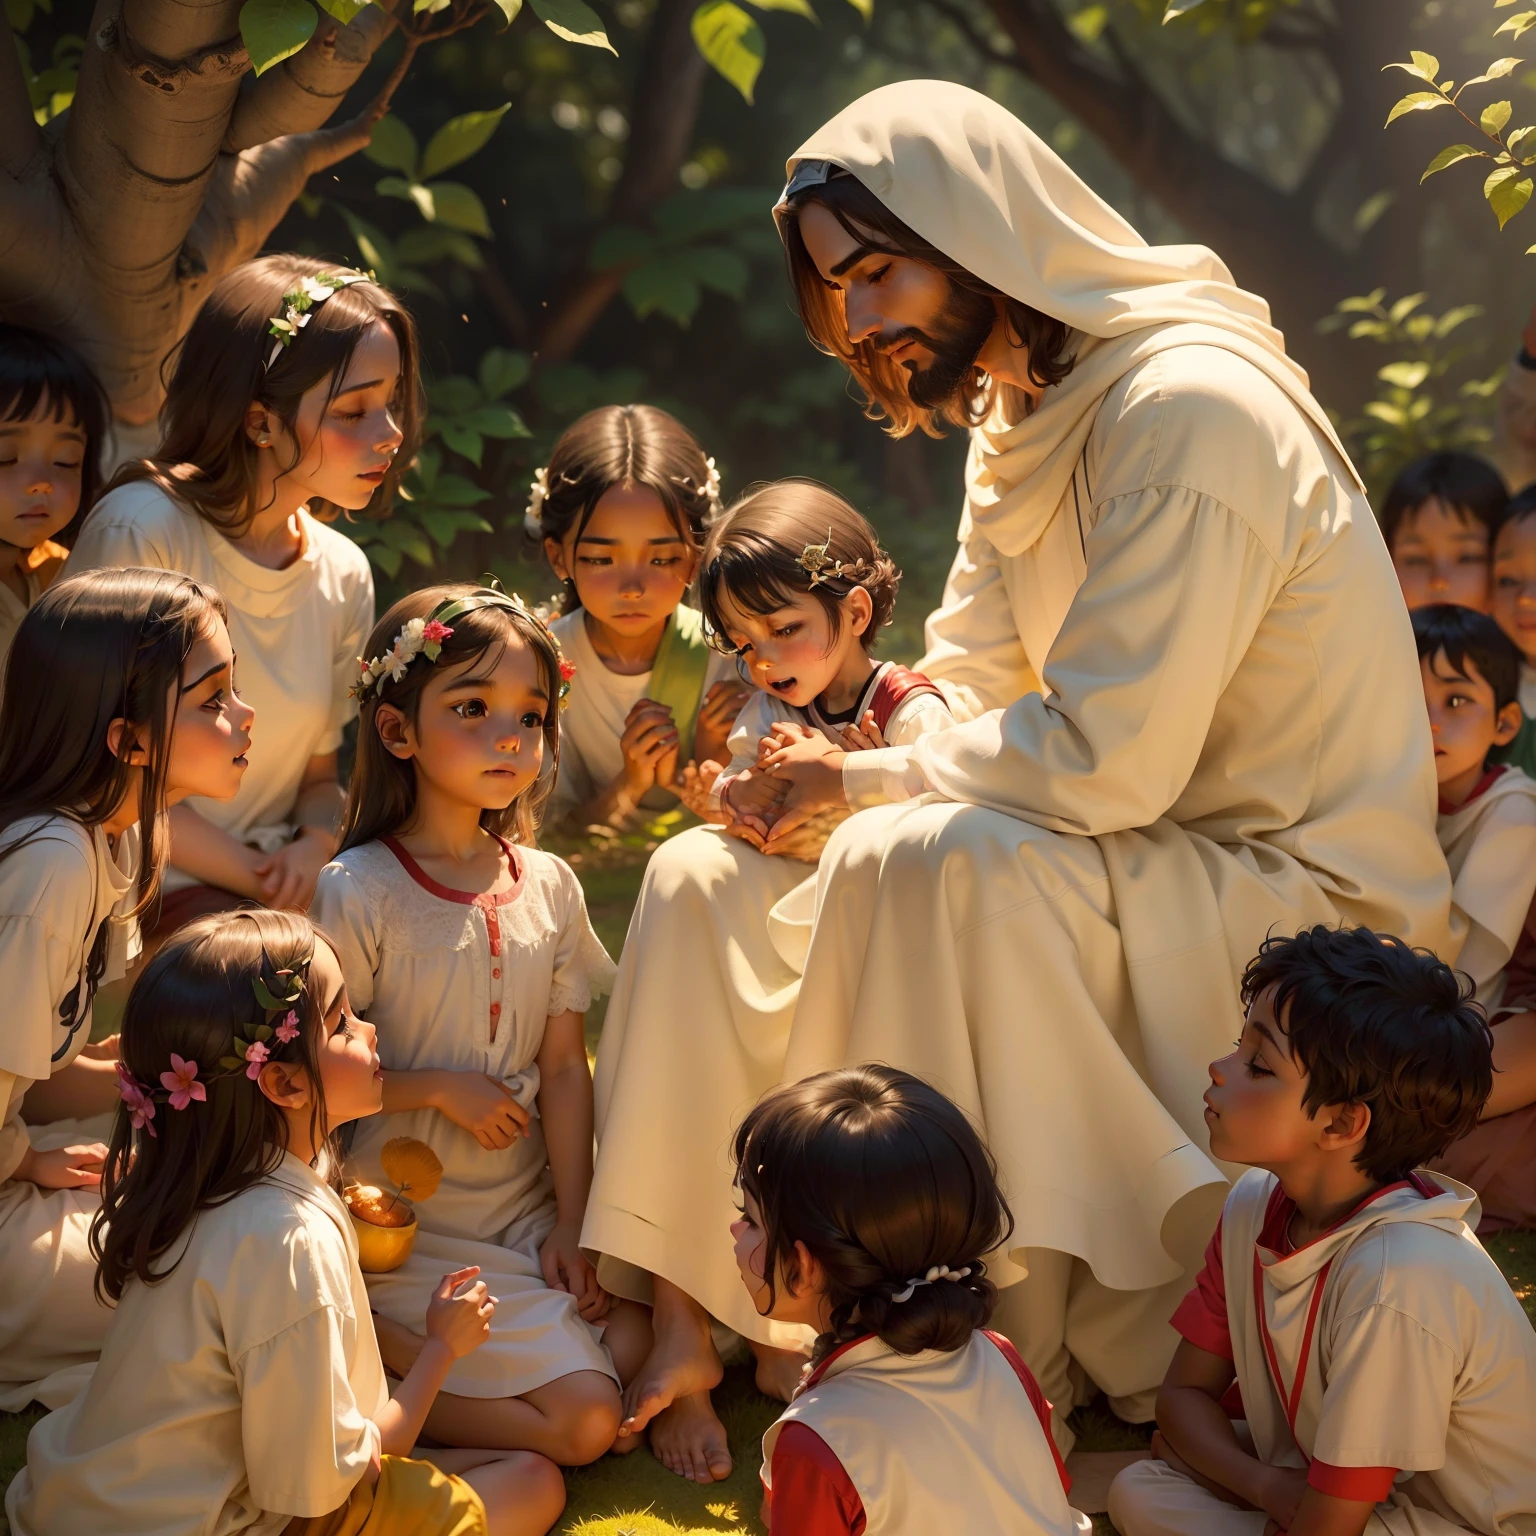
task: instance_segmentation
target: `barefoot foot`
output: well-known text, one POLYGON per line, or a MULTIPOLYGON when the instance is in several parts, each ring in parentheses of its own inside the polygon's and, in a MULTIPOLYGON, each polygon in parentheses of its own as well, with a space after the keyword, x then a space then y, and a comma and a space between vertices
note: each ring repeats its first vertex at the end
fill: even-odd
POLYGON ((672 1472, 693 1482, 704 1484, 723 1480, 730 1475, 732 1464, 725 1428, 713 1409, 708 1391, 678 1397, 656 1417, 651 1427, 650 1437, 653 1454, 672 1472))
POLYGON ((707 1393, 722 1380, 723 1367, 712 1340, 707 1317, 700 1313, 698 1319, 677 1317, 665 1328, 658 1317, 652 1350, 624 1392, 621 1436, 635 1435, 680 1398, 703 1394, 707 1406, 707 1393))
POLYGON ((779 1349, 753 1342, 751 1347, 756 1360, 755 1380, 758 1390, 768 1397, 788 1403, 798 1388, 805 1368, 809 1363, 809 1356, 801 1352, 779 1349))

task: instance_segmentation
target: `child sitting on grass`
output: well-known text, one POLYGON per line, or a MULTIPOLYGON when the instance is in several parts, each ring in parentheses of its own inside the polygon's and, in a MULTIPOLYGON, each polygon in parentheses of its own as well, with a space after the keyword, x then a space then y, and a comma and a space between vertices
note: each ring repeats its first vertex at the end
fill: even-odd
POLYGON ((1172 1319, 1181 1340, 1158 1397, 1154 1458, 1125 1469, 1110 1488, 1110 1516, 1121 1536, 1258 1536, 1278 1529, 1294 1536, 1445 1536, 1464 1529, 1492 1536, 1531 1528, 1536 1492, 1530 1428, 1536 1421, 1536 1336, 1511 1290, 1469 1229, 1478 1208, 1472 1191, 1422 1167, 1474 1123, 1492 1082, 1490 1030, 1453 970, 1434 956, 1368 930, 1317 927, 1266 943, 1243 977, 1244 1026, 1234 1052, 1211 1065, 1206 1114, 1213 1157, 1251 1165, 1231 1191, 1199 1279, 1172 1319), (1237 1381, 1248 1438, 1234 1425, 1222 1401, 1237 1381))
POLYGON ((1536 890, 1536 784, 1518 769, 1488 762, 1491 753, 1520 729, 1519 651, 1491 619, 1463 608, 1436 604, 1412 614, 1432 730, 1441 803, 1437 831, 1453 877, 1453 900, 1470 925, 1457 965, 1476 985, 1475 999, 1494 1023, 1494 1087, 1477 1128, 1452 1146, 1436 1167, 1477 1190, 1482 1205, 1482 1233, 1536 1223, 1536 990, 1536 935, 1530 924, 1536 890))
POLYGON ((1409 609, 1431 604, 1452 603, 1487 612, 1490 600, 1489 565, 1491 539, 1509 494, 1497 470, 1481 458, 1461 452, 1439 451, 1409 463, 1395 478, 1380 509, 1379 522, 1409 609))
POLYGON ((1009 1341, 985 1329, 998 1299, 983 1258, 1007 1242, 1013 1224, 991 1158, 965 1115, 936 1089, 892 1067, 872 1065, 826 1072, 773 1091, 749 1113, 733 1144, 743 1213, 732 1229, 740 1275, 759 1315, 812 1328, 818 1334, 813 1361, 789 1407, 763 1438, 764 1517, 776 1536, 937 1536, 1076 1536, 1089 1522, 1067 1504, 1070 1482, 1050 1434, 1050 1405, 1009 1341))
POLYGON ((1492 546, 1491 614, 1522 655, 1518 698, 1525 718, 1519 734, 1495 753, 1498 761, 1509 762, 1536 778, 1536 486, 1529 486, 1511 498, 1495 525, 1492 546))

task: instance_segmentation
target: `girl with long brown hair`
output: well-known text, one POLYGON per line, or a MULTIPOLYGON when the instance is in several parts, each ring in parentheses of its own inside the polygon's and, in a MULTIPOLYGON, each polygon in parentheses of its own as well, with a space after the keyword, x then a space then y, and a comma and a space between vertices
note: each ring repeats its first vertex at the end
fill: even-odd
POLYGON ((426 1423, 432 1438, 448 1445, 487 1444, 538 1451, 565 1465, 590 1462, 611 1448, 620 1422, 619 1379, 649 1347, 645 1309, 610 1302, 578 1241, 592 1172, 593 1101, 582 1021, 594 995, 609 985, 613 967, 589 923, 580 884, 566 863, 532 846, 537 814, 557 771, 562 662, 550 631, 518 600, 492 588, 445 584, 395 603, 368 641, 359 689, 362 699, 358 752, 337 859, 322 872, 312 913, 335 942, 353 1001, 377 1028, 386 1075, 382 1116, 358 1128, 350 1162, 361 1182, 379 1182, 383 1144, 402 1133, 429 1143, 445 1167, 441 1186, 420 1212, 416 1248, 402 1267, 368 1280, 385 1361, 403 1371, 420 1348, 420 1312, 442 1269, 477 1265, 501 1302, 487 1347, 455 1366, 426 1423))
POLYGON ((704 809, 689 765, 724 761, 726 736, 747 694, 729 660, 708 649, 699 614, 684 601, 710 520, 719 512, 719 474, 693 435, 670 413, 640 404, 591 410, 565 430, 533 484, 526 525, 564 586, 561 614, 551 628, 576 670, 562 730, 562 761, 551 811, 553 819, 578 826, 623 824, 640 807, 661 811, 680 798, 697 812, 704 809))
POLYGON ((26 1467, 9 1490, 8 1513, 18 1534, 52 1536, 109 1525, 120 1536, 190 1536, 210 1530, 324 1536, 361 1531, 419 1536, 543 1536, 565 1502, 559 1471, 545 1458, 480 1450, 433 1452, 433 1464, 409 1458, 436 1390, 452 1363, 482 1345, 496 1304, 471 1266, 439 1276, 425 1310, 426 1337, 416 1361, 390 1394, 372 1329, 352 1221, 336 1190, 335 1128, 378 1113, 383 1081, 372 1026, 352 1014, 336 953, 303 915, 250 909, 205 917, 182 928, 148 965, 127 1000, 118 1070, 121 1097, 91 1241, 100 1261, 99 1288, 118 1308, 101 1360, 82 1395, 33 1430, 26 1467))
POLYGON ((296 255, 273 255, 245 264, 217 283, 176 352, 162 415, 162 442, 153 457, 124 467, 86 522, 72 556, 72 569, 150 564, 185 573, 224 592, 244 689, 262 719, 252 768, 239 796, 226 807, 200 802, 177 809, 161 932, 196 914, 252 900, 274 907, 305 907, 320 869, 333 853, 341 802, 337 761, 357 656, 374 617, 374 582, 359 546, 328 524, 340 514, 375 512, 386 506, 419 436, 420 396, 415 332, 408 313, 387 290, 360 274, 296 255))
POLYGON ((106 1150, 79 1121, 108 1111, 115 1101, 113 1041, 89 1045, 93 996, 101 983, 122 977, 138 947, 137 920, 153 906, 164 861, 163 812, 190 793, 225 801, 238 792, 253 713, 233 692, 231 648, 220 598, 182 575, 137 569, 66 578, 43 594, 21 622, 7 662, 0 713, 0 992, 6 1008, 0 1058, 0 1408, 17 1412, 35 1397, 53 1406, 69 1399, 97 1354, 111 1314, 92 1299, 94 1264, 87 1245, 106 1150))

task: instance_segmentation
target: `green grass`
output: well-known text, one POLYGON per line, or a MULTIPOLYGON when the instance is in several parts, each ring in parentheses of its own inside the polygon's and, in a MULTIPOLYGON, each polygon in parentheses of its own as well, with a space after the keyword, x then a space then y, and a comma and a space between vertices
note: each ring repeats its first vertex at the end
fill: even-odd
MULTIPOLYGON (((760 1536, 758 1479, 761 1436, 779 1408, 756 1392, 748 1367, 735 1367, 715 1396, 729 1434, 735 1470, 725 1483, 700 1488, 673 1476, 643 1449, 626 1457, 610 1457, 568 1475, 569 1503, 556 1531, 561 1536, 703 1536, 707 1533, 736 1532, 760 1536)), ((601 846, 555 842, 552 849, 568 859, 580 875, 595 929, 612 955, 620 953, 647 858, 658 836, 675 829, 675 821, 601 846)), ((1491 1237, 1485 1245, 1536 1324, 1536 1233, 1521 1232, 1491 1237)), ((1128 1450, 1148 1443, 1149 1427, 1122 1425, 1100 1400, 1076 1410, 1072 1420, 1082 1451, 1128 1450)), ((43 1411, 36 1408, 19 1415, 0 1414, 0 1495, 24 1462, 26 1436, 43 1411)), ((103 1036, 113 1028, 122 1001, 103 997, 92 1033, 103 1036)), ((589 1045, 595 1049, 607 1000, 597 1003, 588 1019, 589 1045)), ((1108 1521, 1095 1519, 1096 1531, 1109 1536, 1108 1521)))

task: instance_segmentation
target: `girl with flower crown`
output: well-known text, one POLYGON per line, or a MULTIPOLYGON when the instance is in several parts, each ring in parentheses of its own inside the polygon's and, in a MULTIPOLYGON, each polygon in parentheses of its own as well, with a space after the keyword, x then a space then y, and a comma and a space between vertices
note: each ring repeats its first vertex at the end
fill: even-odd
POLYGON ((578 419, 562 434, 533 484, 526 526, 565 585, 562 611, 551 627, 575 670, 569 708, 562 722, 562 755, 551 816, 576 827, 623 824, 639 808, 664 809, 680 798, 697 812, 706 811, 688 764, 725 761, 727 734, 747 694, 730 660, 709 650, 698 613, 682 601, 695 572, 708 520, 719 510, 719 475, 691 433, 668 413, 649 405, 601 407, 578 419))
POLYGON ((595 994, 609 986, 613 966, 589 924, 581 887, 565 862, 532 846, 539 813, 558 769, 562 658, 548 629, 518 600, 494 589, 450 584, 418 592, 395 604, 369 639, 358 687, 362 698, 358 751, 337 858, 321 874, 312 914, 336 945, 352 1000, 376 1028, 385 1071, 383 1115, 359 1128, 349 1156, 359 1181, 378 1183, 383 1144, 402 1133, 430 1144, 445 1168, 441 1186, 420 1212, 416 1247, 404 1267, 368 1278, 385 1364, 403 1372, 422 1346, 418 1318, 441 1271, 476 1264, 501 1302, 486 1347, 453 1367, 426 1423, 438 1443, 531 1449, 567 1466, 590 1462, 613 1446, 620 1423, 620 1383, 648 1348, 648 1313, 605 1295, 578 1241, 592 1172, 593 1106, 582 1019, 595 994))
POLYGON ((301 255, 273 255, 245 264, 217 282, 180 345, 162 413, 163 438, 153 457, 125 466, 87 519, 71 556, 71 570, 130 565, 160 566, 217 587, 226 597, 243 688, 261 719, 252 768, 238 796, 227 805, 197 799, 172 814, 171 862, 157 932, 167 933, 192 916, 253 900, 272 907, 306 907, 319 871, 332 855, 343 796, 338 780, 338 747, 354 706, 349 694, 361 645, 374 620, 374 590, 368 562, 357 544, 329 524, 340 513, 378 512, 386 506, 417 439, 420 410, 416 337, 409 315, 387 290, 363 276, 301 255))
POLYGON ((335 1127, 378 1114, 383 1084, 372 1026, 353 1016, 337 956, 303 915, 251 909, 201 918, 180 930, 148 965, 127 1000, 118 1068, 122 1100, 104 1165, 102 1207, 90 1237, 100 1263, 98 1290, 118 1308, 98 1365, 82 1395, 32 1429, 26 1466, 9 1488, 6 1509, 16 1536, 71 1536, 90 1530, 129 1536, 542 1536, 561 1511, 565 1493, 557 1468, 540 1456, 467 1449, 430 1452, 431 1462, 409 1459, 435 1392, 454 1363, 482 1346, 497 1305, 472 1266, 438 1275, 424 1306, 426 1337, 415 1363, 390 1393, 373 1331, 352 1220, 338 1193, 335 1127))
POLYGON ((121 978, 138 947, 137 918, 155 899, 165 855, 163 811, 189 794, 226 802, 241 786, 253 714, 233 691, 233 657, 221 599, 183 575, 137 569, 65 578, 42 595, 21 621, 7 661, 0 712, 0 995, 6 1001, 0 1060, 0 1408, 17 1412, 35 1398, 53 1407, 69 1399, 90 1372, 112 1314, 93 1297, 94 1264, 86 1238, 98 1204, 104 1149, 89 1121, 115 1104, 115 1041, 90 1045, 92 1001, 99 984, 121 978))

